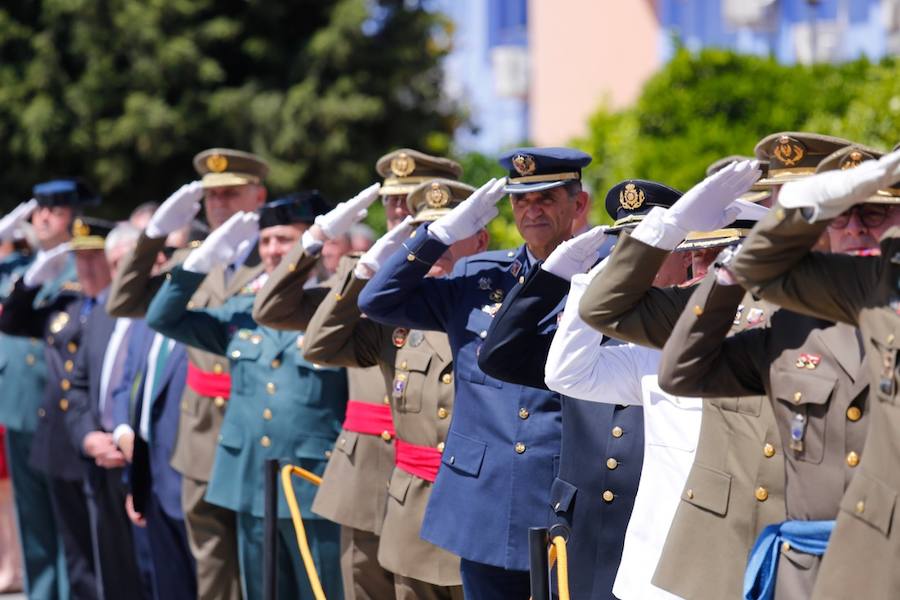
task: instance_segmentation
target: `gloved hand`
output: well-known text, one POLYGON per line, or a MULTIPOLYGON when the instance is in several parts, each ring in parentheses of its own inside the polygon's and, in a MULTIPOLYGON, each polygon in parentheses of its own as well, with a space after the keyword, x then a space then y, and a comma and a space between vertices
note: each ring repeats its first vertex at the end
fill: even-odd
POLYGON ((212 232, 198 248, 189 254, 183 265, 184 270, 196 273, 208 273, 215 265, 228 265, 233 261, 239 250, 247 241, 258 234, 258 215, 253 212, 241 212, 233 215, 223 224, 212 232))
POLYGON ((28 201, 20 204, 0 220, 0 240, 5 241, 12 240, 16 231, 20 225, 28 219, 37 207, 37 201, 33 198, 28 201))
POLYGON ((200 201, 204 195, 201 181, 194 181, 183 185, 170 196, 155 212, 148 223, 145 232, 147 237, 156 239, 161 238, 190 224, 201 208, 200 201))
POLYGON ((813 212, 811 222, 834 218, 856 204, 864 202, 877 191, 888 187, 900 180, 900 149, 884 156, 878 160, 865 161, 855 168, 841 171, 831 171, 788 183, 779 192, 778 203, 787 208, 810 207, 813 212))
POLYGON ((332 239, 347 233, 352 226, 367 217, 367 209, 378 197, 380 183, 375 183, 360 192, 349 200, 340 203, 328 213, 316 217, 315 223, 327 239, 332 239))
POLYGON ((37 287, 55 279, 61 275, 66 267, 70 246, 67 242, 57 246, 48 251, 39 251, 34 261, 29 267, 23 277, 24 284, 29 287, 37 287))
POLYGON ((371 248, 361 256, 354 270, 354 275, 360 279, 368 279, 372 277, 392 254, 407 240, 414 229, 412 224, 413 216, 407 216, 403 221, 375 242, 371 248))
POLYGON ((428 229, 429 233, 446 245, 450 245, 475 234, 498 214, 497 203, 505 194, 503 190, 506 183, 506 178, 490 180, 475 191, 472 195, 449 212, 432 223, 428 229))
POLYGON ((599 257, 598 251, 607 238, 607 226, 598 226, 560 244, 541 265, 542 269, 562 278, 570 281, 575 274, 584 273, 594 265, 599 257))

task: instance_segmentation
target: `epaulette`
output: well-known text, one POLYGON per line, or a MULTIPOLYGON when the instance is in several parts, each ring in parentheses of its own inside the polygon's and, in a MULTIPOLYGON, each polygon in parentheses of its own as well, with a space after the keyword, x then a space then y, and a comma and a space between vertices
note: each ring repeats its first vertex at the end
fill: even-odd
POLYGON ((514 261, 519 251, 518 249, 507 249, 503 250, 487 251, 468 257, 467 262, 471 264, 486 262, 505 265, 514 261))

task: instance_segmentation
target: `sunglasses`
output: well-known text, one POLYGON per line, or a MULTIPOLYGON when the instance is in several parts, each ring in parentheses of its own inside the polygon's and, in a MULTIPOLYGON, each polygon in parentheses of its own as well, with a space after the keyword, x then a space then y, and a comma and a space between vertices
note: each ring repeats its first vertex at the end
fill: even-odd
POLYGON ((868 228, 875 228, 883 225, 892 211, 893 207, 883 205, 865 204, 855 206, 834 218, 829 226, 839 229, 843 229, 848 226, 852 215, 856 212, 857 218, 862 225, 868 228))

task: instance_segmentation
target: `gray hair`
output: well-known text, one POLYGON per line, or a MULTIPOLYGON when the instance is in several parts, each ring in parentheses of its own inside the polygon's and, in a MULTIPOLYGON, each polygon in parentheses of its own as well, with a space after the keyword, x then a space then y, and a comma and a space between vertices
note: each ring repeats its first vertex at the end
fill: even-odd
POLYGON ((132 245, 136 243, 141 233, 141 231, 126 221, 117 224, 106 237, 104 247, 108 259, 113 250, 124 244, 132 245))

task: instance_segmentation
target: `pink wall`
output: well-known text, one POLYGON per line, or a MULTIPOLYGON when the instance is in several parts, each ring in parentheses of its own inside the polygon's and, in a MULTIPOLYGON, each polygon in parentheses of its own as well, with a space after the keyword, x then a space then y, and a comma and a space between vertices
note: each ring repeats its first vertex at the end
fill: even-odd
POLYGON ((629 104, 637 98, 642 84, 660 65, 659 51, 660 29, 656 16, 654 0, 529 0, 528 11, 531 80, 530 99, 530 136, 535 145, 559 145, 567 143, 571 138, 584 134, 587 120, 605 97, 615 107, 629 104))

